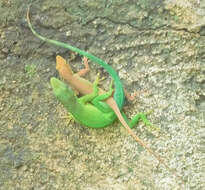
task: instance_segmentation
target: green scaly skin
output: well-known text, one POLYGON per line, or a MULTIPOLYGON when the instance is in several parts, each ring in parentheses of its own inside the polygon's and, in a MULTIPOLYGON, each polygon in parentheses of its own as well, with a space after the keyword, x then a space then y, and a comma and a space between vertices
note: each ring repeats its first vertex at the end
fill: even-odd
MULTIPOLYGON (((110 90, 106 93, 98 96, 98 86, 97 88, 98 78, 93 85, 93 93, 84 96, 80 98, 76 97, 71 89, 65 84, 59 80, 53 77, 50 82, 54 93, 58 100, 64 105, 68 112, 70 112, 76 121, 88 127, 95 128, 102 128, 107 126, 111 124, 117 117, 111 108, 103 101, 111 96, 113 90, 110 85, 110 90)), ((61 47, 68 49, 88 58, 94 62, 102 66, 111 76, 114 81, 115 87, 114 99, 116 102, 120 110, 122 109, 124 102, 125 97, 124 94, 123 86, 120 80, 118 75, 113 68, 106 63, 102 60, 91 54, 82 50, 65 43, 43 37, 34 30, 30 22, 29 17, 29 8, 27 14, 27 19, 29 27, 34 35, 40 39, 44 41, 55 45, 61 47)), ((172 173, 179 179, 183 181, 180 176, 179 176, 167 166, 165 162, 140 139, 133 133, 131 134, 135 139, 138 142, 153 155, 154 155, 157 160, 161 163, 172 173)), ((131 129, 140 119, 148 126, 153 125, 148 121, 146 117, 143 113, 139 113, 129 122, 125 114, 121 112, 124 119, 128 124, 131 129)))
MULTIPOLYGON (((113 90, 112 88, 112 84, 110 85, 110 89, 108 92, 98 96, 98 88, 97 86, 99 79, 97 78, 93 85, 93 92, 84 96, 80 98, 77 98, 73 91, 64 83, 56 78, 52 77, 50 81, 54 94, 57 98, 71 114, 76 121, 85 126, 93 128, 102 128, 107 126, 111 124, 117 117, 113 110, 103 101, 108 98, 112 95, 113 90)), ((174 175, 183 183, 183 179, 179 176, 178 176, 176 172, 171 170, 167 164, 162 160, 160 156, 151 149, 139 138, 135 134, 131 132, 130 134, 134 137, 136 141, 148 151, 161 163, 174 175)), ((142 119, 145 125, 150 125, 150 122, 148 121, 143 113, 139 113, 129 122, 125 114, 122 112, 123 117, 128 124, 131 129, 134 126, 138 123, 139 119, 142 119)))
MULTIPOLYGON (((29 27, 34 35, 38 38, 42 40, 51 44, 65 48, 78 53, 88 58, 98 64, 102 66, 111 76, 114 82, 115 86, 114 99, 119 109, 122 110, 124 104, 124 100, 125 98, 124 93, 123 86, 118 75, 114 69, 102 60, 95 56, 78 48, 72 46, 68 44, 54 40, 46 38, 37 33, 33 28, 30 21, 29 16, 29 9, 28 7, 27 15, 27 19, 29 27)), ((84 112, 85 116, 79 115, 74 111, 76 110, 68 109, 68 105, 72 103, 68 101, 65 102, 60 100, 60 101, 74 117, 77 121, 86 126, 94 128, 102 128, 109 125, 117 118, 112 109, 104 102, 101 100, 105 100, 104 96, 100 96, 92 101, 91 102, 96 106, 95 110, 98 109, 101 111, 101 115, 94 117, 93 118, 93 114, 94 112, 96 116, 97 111, 91 110, 91 108, 87 109, 87 113, 84 112), (102 113, 105 114, 110 113, 107 115, 112 115, 111 120, 107 118, 107 116, 104 117, 107 119, 103 119, 103 117, 102 113), (96 124, 95 119, 96 118, 98 119, 99 123, 96 124), (89 117, 90 121, 87 121, 89 117)), ((141 119, 147 127, 148 126, 152 126, 152 125, 147 119, 145 114, 141 113, 139 113, 132 118, 131 122, 129 122, 126 116, 123 112, 121 112, 122 116, 129 126, 131 128, 141 119)), ((56 85, 52 85, 53 84, 58 83, 56 82, 52 82, 51 84, 54 90, 55 91, 57 90, 56 85)), ((62 96, 66 96, 65 92, 63 90, 62 92, 62 96)), ((56 97, 59 99, 60 94, 56 97)), ((51 81, 55 81, 57 80, 53 80, 51 81)))
POLYGON ((103 104, 108 108, 106 103, 100 101, 99 99, 103 100, 107 98, 112 95, 113 90, 111 87, 110 89, 107 93, 100 95, 98 95, 98 86, 97 88, 98 78, 93 84, 93 93, 77 98, 71 88, 70 88, 64 83, 56 78, 52 77, 50 81, 53 91, 54 94, 57 98, 64 106, 77 122, 85 126, 93 128, 102 128, 110 125, 116 118, 116 116, 114 112, 109 110, 106 112, 102 111, 100 108, 102 105, 103 104), (100 102, 101 106, 97 106, 100 102))
MULTIPOLYGON (((85 95, 79 98, 75 95, 71 88, 69 88, 66 84, 54 77, 52 77, 50 81, 53 91, 53 92, 56 97, 64 106, 77 122, 85 126, 92 128, 103 128, 108 126, 114 122, 117 118, 116 114, 113 111, 113 110, 103 101, 111 96, 112 96, 113 89, 112 88, 112 83, 111 83, 109 91, 103 94, 99 95, 98 94, 98 88, 97 86, 99 79, 98 77, 93 84, 93 93, 85 95)), ((131 121, 129 121, 125 114, 122 111, 123 118, 125 119, 128 124, 130 128, 134 127, 138 122, 141 118, 145 125, 150 125, 150 123, 146 118, 146 116, 143 120, 144 113, 139 113, 135 116, 133 117, 131 121)))
POLYGON ((124 103, 125 96, 124 93, 123 86, 117 73, 112 67, 105 62, 99 58, 89 53, 65 43, 50 39, 47 38, 42 36, 35 31, 32 26, 29 17, 29 10, 28 8, 27 17, 28 25, 34 35, 38 38, 44 41, 57 46, 65 48, 78 53, 81 55, 86 57, 92 61, 102 66, 111 76, 114 81, 115 89, 114 96, 113 96, 120 110, 122 110, 124 103))

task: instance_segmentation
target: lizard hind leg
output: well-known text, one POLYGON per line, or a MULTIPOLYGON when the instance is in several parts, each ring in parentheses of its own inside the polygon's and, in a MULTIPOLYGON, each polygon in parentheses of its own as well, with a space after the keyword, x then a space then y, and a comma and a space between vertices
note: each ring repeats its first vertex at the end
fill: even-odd
POLYGON ((93 104, 99 109, 103 112, 106 113, 114 111, 109 107, 107 103, 104 102, 104 101, 112 96, 114 89, 112 88, 113 82, 112 80, 109 87, 109 90, 108 91, 104 93, 99 95, 92 100, 92 104, 93 104))
POLYGON ((129 125, 132 129, 141 119, 142 121, 145 125, 145 126, 149 127, 148 129, 151 133, 154 129, 155 130, 159 131, 160 129, 152 124, 147 118, 147 114, 140 112, 138 113, 133 117, 129 123, 129 125))

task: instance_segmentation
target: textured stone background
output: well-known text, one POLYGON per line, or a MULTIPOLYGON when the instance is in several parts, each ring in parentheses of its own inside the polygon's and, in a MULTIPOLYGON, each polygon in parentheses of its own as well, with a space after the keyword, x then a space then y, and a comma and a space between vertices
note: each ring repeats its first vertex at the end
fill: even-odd
MULTIPOLYGON (((42 1, 6 0, 0 0, 0 150, 0 190, 41 190, 45 189, 74 190, 168 190, 186 189, 201 190, 205 185, 205 59, 205 1, 199 0, 97 0, 46 0, 42 1), (46 44, 35 37, 28 28, 26 20, 26 12, 28 3, 32 3, 31 12, 31 20, 36 30, 43 35, 50 38, 66 42, 92 53, 106 61, 118 71, 126 89, 131 92, 137 91, 136 100, 132 103, 127 103, 124 110, 127 115, 131 117, 138 112, 152 111, 149 117, 150 121, 160 128, 160 132, 151 132, 141 123, 134 129, 135 133, 164 158, 167 164, 177 172, 185 180, 186 188, 152 156, 132 139, 118 121, 106 128, 97 130, 86 128, 74 122, 68 122, 66 111, 57 101, 53 95, 49 83, 50 77, 58 75, 55 69, 55 56, 59 54, 69 60, 75 72, 82 68, 81 57, 67 50, 46 44)), ((109 85, 110 79, 107 73, 97 65, 90 63, 92 70, 86 77, 93 82, 98 71, 106 78, 103 83, 104 88, 109 85)))

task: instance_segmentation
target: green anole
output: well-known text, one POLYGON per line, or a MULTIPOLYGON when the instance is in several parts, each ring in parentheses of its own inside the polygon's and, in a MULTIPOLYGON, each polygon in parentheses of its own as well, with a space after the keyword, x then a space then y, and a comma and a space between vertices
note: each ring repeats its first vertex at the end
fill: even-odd
MULTIPOLYGON (((97 128, 101 128, 106 126, 110 124, 115 120, 117 116, 122 124, 128 131, 131 136, 133 136, 136 141, 147 150, 161 163, 171 172, 178 178, 183 181, 175 172, 171 170, 167 164, 160 157, 160 156, 151 149, 138 137, 135 134, 130 128, 125 120, 126 120, 124 113, 122 117, 121 110, 124 103, 124 92, 122 84, 117 74, 114 69, 102 60, 93 55, 82 50, 65 43, 43 37, 34 30, 30 22, 29 15, 29 8, 27 14, 27 19, 29 27, 34 35, 40 39, 44 41, 70 50, 78 53, 88 58, 94 62, 102 66, 111 76, 114 82, 115 86, 114 98, 111 97, 112 93, 112 88, 106 93, 101 94, 103 95, 98 95, 98 90, 99 90, 97 86, 98 80, 95 81, 94 85, 90 85, 86 86, 86 83, 80 83, 79 88, 74 85, 72 87, 80 91, 81 86, 86 88, 91 87, 91 92, 80 92, 86 94, 86 95, 78 99, 74 94, 72 90, 67 87, 64 83, 55 78, 51 78, 51 83, 54 93, 59 100, 63 103, 67 110, 72 113, 72 114, 77 121, 89 127, 97 128), (106 100, 105 104, 102 100, 106 100), (107 106, 108 104, 111 108, 111 109, 107 106), (93 119, 96 117, 98 119, 93 119)), ((142 113, 136 115, 130 124, 136 124, 141 117, 145 124, 150 125, 150 123, 142 113)), ((69 82, 72 81, 68 78, 69 82)))
MULTIPOLYGON (((89 71, 89 67, 87 58, 84 57, 83 62, 84 66, 85 64, 85 69, 83 69, 79 72, 74 74, 70 66, 63 57, 59 56, 56 56, 56 68, 58 71, 60 75, 73 89, 75 91, 84 95, 85 95, 89 94, 93 92, 93 84, 87 80, 81 77, 83 76, 89 71)), ((101 109, 105 113, 114 111, 116 115, 121 122, 126 125, 129 123, 129 127, 131 128, 136 125, 139 120, 142 119, 146 126, 147 125, 151 125, 151 124, 147 119, 145 114, 141 113, 139 113, 133 117, 133 119, 129 122, 127 118, 124 113, 120 111, 113 97, 109 96, 110 97, 104 98, 104 99, 106 103, 105 105, 104 102, 98 104, 102 104, 101 109), (110 106, 111 109, 109 109, 110 106)), ((102 124, 97 127, 94 124, 90 123, 88 127, 97 128, 101 128, 107 126, 102 124)), ((103 89, 99 88, 99 95, 106 93, 103 89)))

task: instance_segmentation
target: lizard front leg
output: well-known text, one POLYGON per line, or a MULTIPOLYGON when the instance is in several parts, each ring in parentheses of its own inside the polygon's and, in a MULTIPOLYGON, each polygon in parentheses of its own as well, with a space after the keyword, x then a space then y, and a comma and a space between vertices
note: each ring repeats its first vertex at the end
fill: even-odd
POLYGON ((97 86, 99 82, 99 74, 98 76, 93 84, 93 92, 89 94, 83 96, 78 99, 81 103, 85 104, 89 102, 92 102, 94 98, 98 96, 99 88, 97 86))
POLYGON ((80 70, 80 71, 76 74, 81 77, 86 75, 90 70, 88 62, 88 59, 85 57, 83 57, 82 62, 85 68, 80 70))

